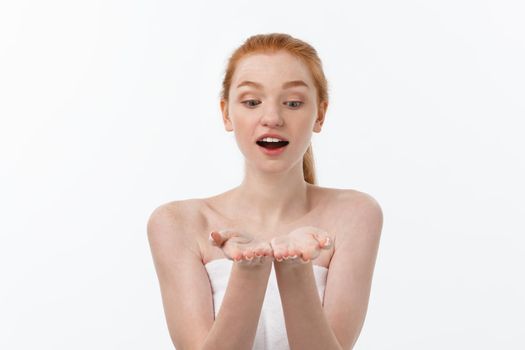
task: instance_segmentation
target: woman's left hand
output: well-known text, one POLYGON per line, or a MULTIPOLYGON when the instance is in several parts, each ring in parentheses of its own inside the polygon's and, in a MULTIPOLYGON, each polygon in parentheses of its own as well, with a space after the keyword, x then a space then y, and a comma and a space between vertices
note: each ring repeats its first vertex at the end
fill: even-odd
POLYGON ((318 257, 322 249, 331 249, 333 239, 330 236, 327 231, 313 226, 306 226, 295 229, 287 235, 275 237, 270 241, 273 251, 274 259, 278 262, 286 261, 286 263, 298 263, 302 264, 307 263, 318 257))

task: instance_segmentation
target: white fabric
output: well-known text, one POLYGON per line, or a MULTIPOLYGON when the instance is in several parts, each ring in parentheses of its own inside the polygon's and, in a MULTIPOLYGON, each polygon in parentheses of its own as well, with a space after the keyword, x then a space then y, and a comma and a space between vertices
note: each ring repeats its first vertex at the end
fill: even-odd
MULTIPOLYGON (((254 342, 253 350, 289 350, 282 306, 274 269, 272 264, 272 270, 269 279, 254 342)), ((205 266, 211 283, 215 317, 217 316, 224 297, 230 274, 233 262, 225 258, 209 261, 205 266)), ((313 269, 317 287, 321 303, 323 303, 324 293, 328 269, 322 266, 313 264, 313 269)))

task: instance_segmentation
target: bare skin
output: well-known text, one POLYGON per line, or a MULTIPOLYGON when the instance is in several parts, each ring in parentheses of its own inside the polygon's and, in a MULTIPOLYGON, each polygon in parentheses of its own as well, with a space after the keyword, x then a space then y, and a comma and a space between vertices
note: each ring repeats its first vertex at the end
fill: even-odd
POLYGON ((290 275, 283 269, 276 266, 280 289, 290 321, 287 330, 290 342, 300 348, 305 344, 316 346, 313 342, 318 340, 320 349, 330 342, 335 344, 335 338, 343 348, 351 348, 357 340, 365 318, 382 222, 381 210, 367 194, 358 191, 335 189, 309 185, 310 209, 299 218, 291 218, 269 229, 251 220, 233 220, 228 215, 235 213, 242 218, 242 208, 222 206, 230 191, 217 196, 203 199, 191 199, 163 204, 153 213, 148 223, 148 235, 159 279, 167 322, 173 343, 184 348, 214 349, 251 348, 272 264, 283 264, 275 261, 267 260, 259 268, 255 265, 234 264, 230 278, 230 283, 219 314, 215 320, 213 312, 211 288, 204 265, 214 259, 229 258, 226 252, 210 242, 210 232, 224 228, 236 228, 249 233, 261 243, 286 236, 295 230, 311 226, 322 228, 330 234, 331 244, 325 249, 318 249, 319 254, 303 266, 314 264, 330 269, 322 308, 314 303, 318 300, 311 271, 300 269, 290 275), (323 331, 323 337, 304 338, 304 326, 323 331), (245 304, 243 308, 235 307, 241 298, 245 304), (250 294, 245 293, 245 285, 250 285, 250 294), (314 319, 306 315, 318 314, 314 319), (219 205, 220 211, 213 205, 219 205))
POLYGON ((248 55, 239 62, 233 76, 229 100, 221 100, 220 104, 226 131, 235 131, 236 141, 245 159, 245 177, 238 187, 213 197, 183 200, 164 204, 153 212, 148 222, 148 237, 158 276, 170 335, 176 347, 182 349, 251 349, 253 343, 271 269, 275 267, 290 347, 301 349, 352 349, 364 322, 382 223, 382 212, 376 201, 366 194, 355 190, 318 187, 304 181, 302 161, 313 132, 320 133, 328 101, 317 102, 314 81, 308 67, 292 55, 281 53, 248 55), (233 264, 227 288, 217 318, 213 314, 213 296, 205 265, 215 259, 241 259, 233 264), (255 141, 268 132, 290 141, 282 153, 276 157, 266 154, 255 141), (323 303, 317 294, 312 264, 329 268, 323 303), (301 258, 288 265, 283 258, 300 254, 301 258), (255 252, 276 260, 254 261, 255 252))
POLYGON ((225 229, 221 230, 215 230, 210 233, 210 244, 221 249, 224 254, 227 258, 245 266, 250 266, 263 264, 268 260, 273 260, 273 254, 270 243, 251 234, 245 231, 232 229, 225 229))
MULTIPOLYGON (((284 254, 284 246, 279 248, 278 242, 287 243, 283 238, 298 230, 302 230, 306 227, 313 227, 318 228, 320 233, 326 232, 333 243, 336 239, 338 230, 337 226, 338 220, 338 210, 332 207, 338 203, 334 200, 342 190, 321 187, 308 184, 310 202, 308 211, 299 218, 286 219, 280 224, 273 227, 266 227, 250 220, 242 219, 242 215, 238 215, 240 209, 235 207, 228 208, 226 199, 231 191, 210 198, 196 199, 194 204, 200 206, 205 225, 197 239, 204 265, 213 260, 224 258, 235 260, 209 241, 209 234, 213 231, 238 229, 243 232, 249 232, 263 242, 267 242, 273 257, 274 251, 273 247, 277 247, 274 258, 277 260, 293 254, 284 254), (228 217, 228 213, 238 213, 232 218, 228 217)), ((333 251, 333 244, 319 251, 315 250, 309 254, 316 254, 306 259, 314 264, 328 268, 333 251)), ((307 245, 313 243, 307 235, 303 241, 305 246, 304 250, 308 250, 307 245)), ((259 248, 261 244, 257 243, 253 246, 249 245, 248 249, 259 248)), ((324 246, 321 243, 320 248, 324 246)), ((298 232, 295 232, 296 237, 298 232)))
POLYGON ((329 233, 322 229, 312 226, 303 226, 292 231, 285 236, 275 237, 270 241, 274 257, 277 262, 285 262, 286 265, 290 265, 307 263, 316 258, 320 255, 322 249, 330 249, 332 242, 329 233))
POLYGON ((221 249, 224 254, 228 259, 245 266, 256 266, 264 263, 269 259, 284 263, 289 266, 299 264, 307 263, 319 256, 321 249, 329 249, 332 241, 328 232, 319 228, 312 226, 304 226, 296 229, 285 235, 277 236, 268 241, 263 239, 257 238, 248 232, 236 229, 231 229, 213 230, 210 234, 209 240, 212 245, 221 249))

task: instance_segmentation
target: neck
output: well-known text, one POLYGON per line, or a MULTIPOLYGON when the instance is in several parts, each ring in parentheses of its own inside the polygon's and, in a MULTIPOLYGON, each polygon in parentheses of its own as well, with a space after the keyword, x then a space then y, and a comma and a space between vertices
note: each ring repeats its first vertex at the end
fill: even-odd
POLYGON ((233 207, 242 208, 244 218, 270 228, 276 227, 280 223, 284 224, 292 222, 308 213, 310 205, 309 200, 309 193, 310 184, 305 181, 301 161, 297 165, 285 172, 263 172, 246 166, 245 176, 241 184, 233 190, 231 197, 231 201, 233 207))

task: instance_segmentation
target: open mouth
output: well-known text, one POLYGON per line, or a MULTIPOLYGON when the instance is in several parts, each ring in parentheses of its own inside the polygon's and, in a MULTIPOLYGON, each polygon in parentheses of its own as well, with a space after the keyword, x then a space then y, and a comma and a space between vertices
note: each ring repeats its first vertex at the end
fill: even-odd
POLYGON ((281 148, 289 144, 289 141, 280 141, 274 142, 260 141, 256 141, 256 142, 258 145, 267 149, 276 149, 281 148))

